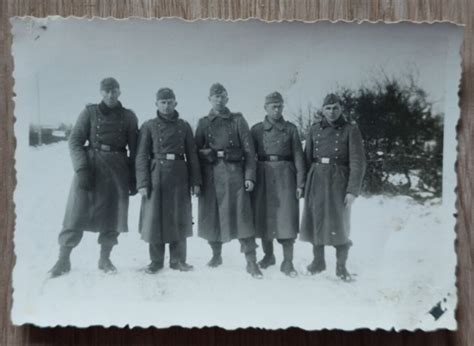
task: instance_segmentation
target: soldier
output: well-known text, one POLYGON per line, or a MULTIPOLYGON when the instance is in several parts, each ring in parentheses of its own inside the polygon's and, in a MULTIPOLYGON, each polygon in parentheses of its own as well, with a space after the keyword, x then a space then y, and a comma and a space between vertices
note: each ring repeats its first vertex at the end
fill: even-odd
POLYGON ((72 162, 75 173, 68 199, 62 230, 59 235, 59 259, 50 271, 51 277, 57 277, 70 271, 70 255, 73 248, 78 245, 83 235, 83 231, 91 231, 99 233, 98 241, 101 246, 100 257, 98 265, 99 269, 107 273, 117 271, 110 259, 110 254, 114 245, 116 245, 119 233, 128 231, 127 221, 128 215, 129 194, 133 196, 136 192, 134 164, 138 131, 137 124, 137 118, 133 112, 123 107, 118 99, 121 93, 119 83, 113 78, 104 78, 100 84, 100 91, 103 99, 101 103, 87 105, 80 115, 73 129, 69 139, 69 145, 72 162))
POLYGON ((307 179, 304 197, 305 201, 301 229, 301 239, 312 243, 314 259, 307 269, 312 274, 320 273, 326 269, 324 254, 324 246, 328 245, 336 247, 336 256, 337 260, 336 275, 346 282, 352 279, 346 268, 346 263, 349 249, 353 242, 349 239, 350 231, 350 209, 353 202, 360 193, 366 162, 361 133, 357 125, 352 122, 348 122, 342 114, 341 100, 337 95, 329 94, 324 99, 322 120, 312 125, 306 138, 305 155, 307 166, 310 166, 307 179))
POLYGON ((305 165, 301 142, 295 125, 285 120, 282 115, 284 103, 281 93, 274 92, 266 96, 264 106, 266 113, 264 121, 253 126, 251 131, 258 159, 256 187, 252 195, 255 225, 257 237, 261 238, 264 254, 264 258, 258 263, 262 270, 276 263, 273 248, 273 239, 277 239, 283 248, 283 260, 280 269, 283 273, 291 277, 296 277, 297 273, 293 265, 293 250, 294 242, 298 232, 299 224, 299 200, 303 195, 305 179, 305 165))
POLYGON ((139 228, 142 239, 149 243, 149 251, 151 262, 145 271, 151 275, 164 267, 165 244, 169 243, 170 255, 170 268, 182 271, 190 271, 194 267, 186 263, 186 238, 192 236, 191 189, 193 194, 199 194, 201 179, 200 170, 196 147, 190 125, 184 120, 179 118, 179 114, 175 109, 177 104, 174 92, 168 88, 163 88, 158 90, 156 97, 157 116, 143 124, 140 130, 136 161, 136 173, 138 190, 142 197, 139 228))
POLYGON ((241 244, 241 250, 245 255, 247 262, 247 272, 255 278, 263 278, 256 262, 256 251, 255 232, 251 207, 250 194, 254 187, 256 172, 255 153, 248 124, 241 113, 232 113, 226 106, 228 99, 227 91, 220 83, 211 85, 209 97, 212 108, 208 115, 200 119, 196 131, 196 142, 202 170, 203 182, 199 203, 198 234, 209 242, 212 249, 213 255, 208 264, 212 268, 222 264, 222 243, 238 238, 241 244))

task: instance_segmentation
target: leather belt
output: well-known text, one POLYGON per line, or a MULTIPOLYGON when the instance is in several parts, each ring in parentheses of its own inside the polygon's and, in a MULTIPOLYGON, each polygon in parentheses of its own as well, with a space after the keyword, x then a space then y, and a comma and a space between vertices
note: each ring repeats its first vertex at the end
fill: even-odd
POLYGON ((349 165, 347 161, 344 161, 340 159, 325 157, 313 157, 312 163, 325 164, 334 165, 347 166, 349 165))
POLYGON ((96 150, 98 150, 106 152, 125 152, 127 151, 125 147, 119 147, 111 145, 104 144, 98 143, 92 143, 91 147, 96 150))
POLYGON ((293 160, 292 156, 273 155, 258 155, 258 160, 261 161, 269 161, 273 162, 280 161, 293 161, 293 160))
POLYGON ((185 158, 184 154, 166 153, 154 153, 150 156, 154 159, 165 160, 184 160, 185 158))

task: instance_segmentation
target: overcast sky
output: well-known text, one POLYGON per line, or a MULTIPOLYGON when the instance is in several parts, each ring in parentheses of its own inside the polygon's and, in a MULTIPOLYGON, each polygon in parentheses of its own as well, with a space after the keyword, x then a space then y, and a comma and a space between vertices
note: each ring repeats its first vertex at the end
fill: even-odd
POLYGON ((417 71, 419 84, 427 91, 437 110, 443 110, 448 42, 449 24, 422 25, 402 24, 296 23, 265 23, 257 21, 237 22, 207 21, 187 22, 175 19, 154 20, 52 19, 35 20, 27 19, 13 19, 16 106, 14 114, 18 117, 30 117, 31 123, 55 124, 73 122, 87 103, 100 102, 99 83, 103 77, 114 76, 120 81, 122 93, 121 100, 124 106, 135 111, 141 123, 155 115, 155 93, 159 87, 171 87, 175 91, 181 116, 195 126, 198 118, 207 114, 210 107, 207 97, 210 85, 215 82, 223 82, 229 93, 229 109, 243 113, 251 125, 264 117, 263 103, 265 95, 277 89, 284 95, 286 117, 291 120, 291 114, 301 106, 305 108, 308 103, 319 106, 326 93, 340 86, 355 87, 366 82, 382 67, 388 75, 400 76, 409 71, 417 71))

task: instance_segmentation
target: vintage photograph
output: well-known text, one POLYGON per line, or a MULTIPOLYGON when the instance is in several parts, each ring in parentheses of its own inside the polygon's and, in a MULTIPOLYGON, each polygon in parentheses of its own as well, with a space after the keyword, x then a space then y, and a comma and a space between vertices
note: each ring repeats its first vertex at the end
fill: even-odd
POLYGON ((461 67, 462 27, 447 23, 410 23, 284 22, 159 19, 42 18, 12 17, 17 185, 14 196, 16 216, 12 322, 18 325, 29 323, 39 326, 199 327, 216 326, 228 329, 252 327, 272 329, 296 327, 308 330, 370 328, 404 330, 456 329, 456 146, 456 127, 459 117, 458 95, 461 67))

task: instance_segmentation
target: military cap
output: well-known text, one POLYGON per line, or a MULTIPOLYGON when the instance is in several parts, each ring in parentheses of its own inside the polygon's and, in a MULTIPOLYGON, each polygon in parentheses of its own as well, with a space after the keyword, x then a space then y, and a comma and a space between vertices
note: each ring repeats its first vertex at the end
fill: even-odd
POLYGON ((330 104, 334 104, 338 103, 341 104, 341 98, 335 94, 331 93, 324 98, 323 105, 323 107, 330 104))
POLYGON ((209 96, 218 95, 224 93, 224 92, 227 93, 227 91, 223 85, 219 83, 215 83, 211 85, 209 93, 209 96))
POLYGON ((276 91, 269 94, 265 97, 265 104, 278 103, 284 103, 283 98, 281 94, 278 92, 276 91))
POLYGON ((175 95, 172 89, 168 88, 160 88, 157 93, 156 96, 157 100, 172 99, 176 99, 175 95))
POLYGON ((103 79, 100 84, 100 90, 110 90, 116 88, 120 88, 120 86, 118 82, 115 78, 109 77, 103 79))

